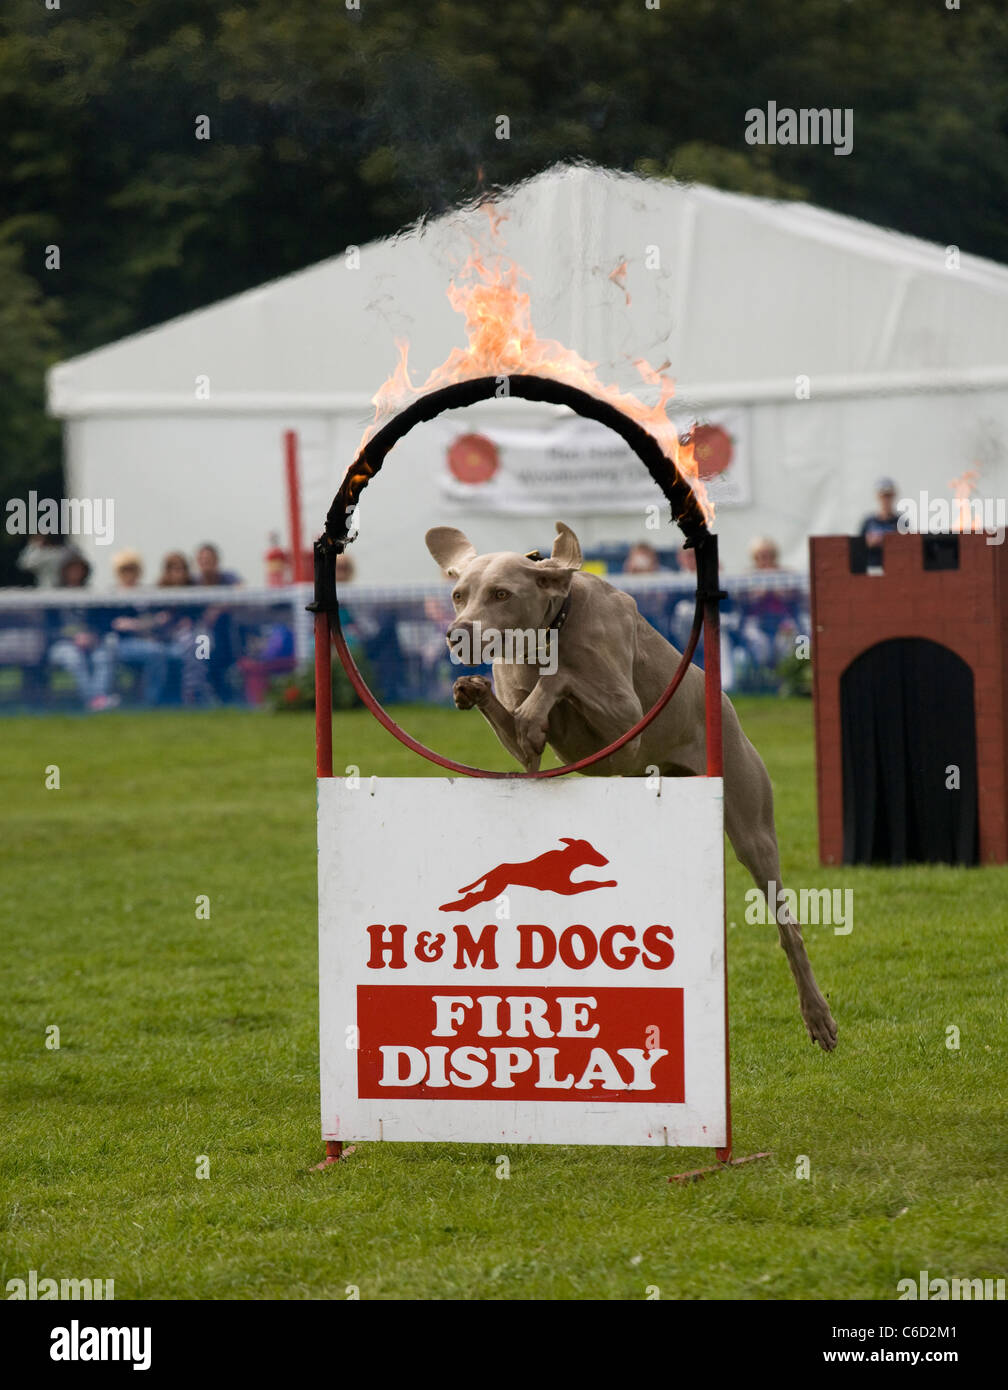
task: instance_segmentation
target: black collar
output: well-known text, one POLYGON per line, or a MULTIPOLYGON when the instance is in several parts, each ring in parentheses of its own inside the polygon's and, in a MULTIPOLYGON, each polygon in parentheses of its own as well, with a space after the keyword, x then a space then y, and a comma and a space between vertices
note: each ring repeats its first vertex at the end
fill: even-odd
POLYGON ((566 598, 556 611, 556 616, 551 623, 545 625, 559 632, 563 625, 567 620, 567 616, 570 612, 570 602, 571 596, 569 588, 566 598))
POLYGON ((547 623, 547 630, 551 632, 558 632, 564 625, 568 618, 571 606, 572 596, 572 592, 569 591, 553 619, 547 623))
MULTIPOLYGON (((558 632, 563 626, 567 620, 571 606, 572 594, 572 588, 566 596, 553 619, 547 623, 547 632, 558 632)), ((526 558, 538 562, 544 558, 537 549, 526 553, 526 558)))

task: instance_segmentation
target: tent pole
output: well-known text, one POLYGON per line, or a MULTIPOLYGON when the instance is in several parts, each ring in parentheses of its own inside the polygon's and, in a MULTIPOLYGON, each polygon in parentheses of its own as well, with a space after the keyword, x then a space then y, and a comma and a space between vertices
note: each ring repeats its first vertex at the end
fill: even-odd
POLYGON ((287 430, 284 434, 286 486, 287 490, 291 556, 291 575, 294 582, 307 581, 311 577, 306 571, 305 561, 303 556, 301 506, 297 431, 287 430))

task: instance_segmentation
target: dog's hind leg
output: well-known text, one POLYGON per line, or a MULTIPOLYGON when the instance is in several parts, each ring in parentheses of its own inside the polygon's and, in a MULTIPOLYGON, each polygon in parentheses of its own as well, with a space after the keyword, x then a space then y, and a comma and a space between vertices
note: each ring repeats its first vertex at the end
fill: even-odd
POLYGON ((768 902, 777 923, 780 943, 784 950, 798 991, 800 1010, 810 1037, 828 1052, 836 1046, 837 1026, 815 979, 799 926, 789 911, 780 882, 779 852, 774 822, 772 784, 762 760, 742 731, 732 710, 732 718, 725 720, 724 733, 725 775, 725 828, 737 858, 750 873, 757 887, 766 896, 771 884, 775 885, 775 902, 768 902))
POLYGON ((464 894, 479 889, 481 885, 486 885, 488 878, 488 874, 484 874, 474 881, 469 884, 460 886, 458 891, 464 894))

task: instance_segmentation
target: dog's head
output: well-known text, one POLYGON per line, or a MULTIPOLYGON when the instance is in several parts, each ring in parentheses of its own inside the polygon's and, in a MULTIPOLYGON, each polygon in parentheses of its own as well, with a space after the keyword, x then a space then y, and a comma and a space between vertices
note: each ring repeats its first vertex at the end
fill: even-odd
POLYGON ((587 841, 583 839, 574 839, 566 837, 560 837, 561 843, 567 845, 573 853, 577 855, 579 862, 586 865, 603 866, 609 863, 608 859, 599 852, 587 841))
POLYGON ((456 615, 447 633, 467 632, 472 635, 474 624, 479 622, 481 632, 536 629, 546 629, 570 590, 574 573, 582 566, 582 553, 576 534, 562 522, 556 522, 557 535, 550 557, 538 561, 510 551, 480 555, 460 529, 439 526, 426 532, 426 546, 444 574, 455 581, 452 596, 456 615))

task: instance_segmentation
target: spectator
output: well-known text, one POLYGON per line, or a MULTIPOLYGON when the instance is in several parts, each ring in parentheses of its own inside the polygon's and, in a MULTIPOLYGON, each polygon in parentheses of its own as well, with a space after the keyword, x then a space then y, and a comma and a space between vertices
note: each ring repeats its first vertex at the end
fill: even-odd
POLYGON ((623 565, 623 573, 655 573, 663 569, 660 559, 654 547, 646 543, 637 543, 630 547, 623 565))
MULTIPOLYGON (((235 662, 236 654, 230 613, 219 607, 206 609, 202 619, 204 630, 209 631, 211 638, 211 651, 207 674, 212 693, 223 702, 230 698, 229 673, 235 662)), ((197 584, 209 587, 241 585, 242 579, 237 573, 220 569, 220 550, 212 543, 206 542, 196 550, 197 584)))
MULTIPOLYGON (((83 703, 92 711, 112 708, 119 704, 119 697, 110 691, 115 669, 107 645, 102 639, 99 611, 89 608, 61 607, 58 614, 59 632, 48 653, 49 662, 71 674, 83 703)), ((64 561, 59 578, 60 587, 82 589, 86 587, 91 573, 91 566, 81 554, 74 552, 64 561)))
POLYGON ((882 536, 898 530, 899 514, 895 506, 897 487, 892 478, 884 477, 877 482, 876 489, 878 501, 878 511, 865 518, 859 533, 867 543, 867 561, 869 565, 881 567, 883 562, 882 549, 882 536))
POLYGON ((60 571, 59 586, 69 588, 83 588, 87 587, 91 573, 91 567, 88 561, 78 552, 74 551, 64 562, 60 571))
POLYGON ((344 552, 335 557, 333 569, 335 583, 347 583, 352 581, 354 577, 354 565, 352 559, 344 552))
POLYGON ((196 582, 208 587, 237 585, 242 582, 237 573, 220 569, 220 556, 217 547, 212 543, 204 543, 197 549, 195 558, 198 575, 196 582))
MULTIPOLYGON (((660 631, 665 631, 670 613, 674 611, 676 595, 663 588, 645 585, 639 588, 633 584, 632 591, 639 611, 646 621, 660 631)), ((632 545, 627 552, 622 568, 625 575, 645 576, 668 572, 655 548, 647 543, 639 542, 632 545)))
POLYGON ((183 552, 170 552, 163 557, 161 573, 158 582, 159 587, 188 586, 194 584, 189 568, 188 562, 183 552))
MULTIPOLYGON (((797 628, 796 600, 786 584, 769 581, 765 585, 748 583, 742 592, 739 604, 739 639, 754 666, 768 666, 782 655, 797 628)), ((749 551, 752 571, 757 572, 781 572, 782 568, 778 544, 769 537, 756 537, 750 544, 749 551)))
MULTIPOLYGON (((158 626, 151 629, 151 636, 164 641, 168 657, 181 663, 181 690, 183 703, 216 703, 207 683, 206 661, 199 658, 199 637, 192 615, 173 608, 156 614, 158 626)), ((158 582, 158 588, 190 587, 194 585, 187 558, 182 552, 169 552, 163 557, 158 582)))
POLYGON ((142 557, 136 550, 124 550, 113 557, 113 569, 117 588, 134 588, 139 586, 143 571, 142 557))
POLYGON ((48 658, 51 664, 68 672, 73 678, 80 696, 87 708, 96 711, 112 708, 120 704, 120 697, 110 691, 114 675, 114 653, 95 629, 95 610, 66 608, 60 611, 60 633, 50 648, 48 658))
POLYGON ((18 556, 16 562, 18 568, 33 575, 38 588, 57 588, 61 583, 61 574, 63 567, 70 558, 79 554, 78 550, 63 537, 58 535, 39 535, 32 538, 18 556))
POLYGON ((757 537, 750 544, 749 550, 751 566, 754 570, 768 570, 775 571, 781 569, 779 549, 775 541, 767 537, 757 537))
MULTIPOLYGON (((105 639, 105 648, 114 663, 140 667, 143 684, 143 704, 150 706, 160 703, 167 674, 167 649, 159 635, 170 615, 136 607, 131 607, 111 620, 112 630, 105 639)), ((142 557, 136 550, 125 550, 114 557, 113 566, 118 590, 129 590, 139 587, 143 571, 142 557)))

